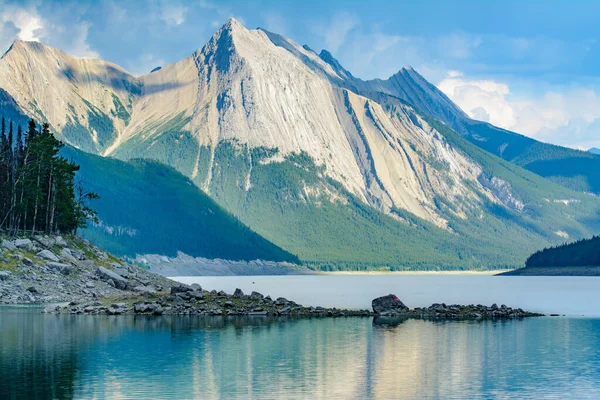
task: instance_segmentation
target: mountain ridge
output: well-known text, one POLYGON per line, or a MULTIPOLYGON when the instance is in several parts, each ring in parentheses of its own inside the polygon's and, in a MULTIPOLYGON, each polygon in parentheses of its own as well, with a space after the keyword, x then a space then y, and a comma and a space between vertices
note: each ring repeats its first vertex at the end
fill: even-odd
MULTIPOLYGON (((272 242, 310 262, 328 265, 331 260, 348 265, 359 262, 407 267, 408 262, 432 265, 431 259, 443 263, 433 252, 446 255, 449 264, 483 265, 487 256, 496 265, 513 264, 534 246, 555 242, 565 234, 579 237, 600 226, 590 215, 598 211, 597 199, 554 185, 515 166, 510 168, 498 159, 465 144, 465 140, 477 145, 459 124, 456 138, 447 121, 466 124, 466 114, 410 67, 403 68, 389 80, 363 81, 353 77, 328 51, 318 53, 289 39, 261 29, 248 30, 235 20, 229 20, 205 45, 186 58, 138 78, 116 71, 117 82, 93 77, 96 73, 108 70, 108 64, 85 68, 71 78, 63 73, 53 92, 36 81, 40 98, 70 90, 52 112, 41 112, 50 119, 71 121, 69 130, 54 128, 59 137, 87 151, 123 159, 149 158, 174 167, 240 220, 272 242), (381 237, 369 246, 383 254, 363 257, 349 246, 363 249, 365 245, 335 231, 342 220, 351 235, 381 237), (501 232, 508 237, 496 246, 489 244, 491 232, 501 232), (408 248, 410 241, 429 250, 420 256, 408 248), (507 248, 518 248, 518 254, 500 254, 507 248), (563 200, 568 202, 569 211, 560 209, 563 200), (407 243, 394 243, 394 237, 402 237, 407 243), (468 244, 458 244, 455 238, 463 238, 468 244), (394 261, 393 254, 400 254, 404 259, 394 261), (481 248, 486 236, 489 249, 481 248), (422 103, 424 110, 410 102, 422 103)), ((19 89, 19 76, 1 73, 8 68, 0 60, 0 88, 19 89)), ((22 94, 15 103, 31 116, 36 115, 35 97, 24 105, 22 94)), ((47 56, 31 56, 33 66, 44 70, 36 60, 47 56)), ((80 65, 65 58, 63 64, 80 65)), ((64 67, 49 70, 60 74, 64 67)), ((15 105, 7 101, 5 111, 15 105)))

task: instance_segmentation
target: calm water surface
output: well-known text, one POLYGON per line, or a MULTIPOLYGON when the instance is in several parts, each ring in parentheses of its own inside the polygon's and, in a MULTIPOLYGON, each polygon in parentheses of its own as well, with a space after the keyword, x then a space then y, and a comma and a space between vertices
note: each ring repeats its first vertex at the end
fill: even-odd
MULTIPOLYGON (((140 399, 237 398, 276 399, 299 398, 343 399, 446 398, 551 398, 600 399, 600 319, 585 317, 550 317, 498 322, 443 322, 384 320, 368 318, 308 319, 295 320, 258 317, 234 318, 169 316, 157 317, 59 316, 41 314, 39 308, 0 307, 0 399, 23 398, 125 398, 140 399)), ((366 279, 361 287, 351 277, 335 277, 327 282, 336 283, 351 278, 340 287, 301 277, 249 277, 249 285, 258 286, 261 291, 275 295, 298 279, 298 294, 308 290, 312 297, 306 301, 286 292, 285 296, 309 304, 330 301, 333 306, 341 298, 361 298, 373 283, 366 279), (273 286, 267 287, 267 279, 272 279, 273 286), (318 298, 325 291, 327 296, 318 298)), ((404 298, 411 306, 434 301, 465 302, 454 298, 460 290, 448 294, 449 299, 429 299, 426 295, 444 285, 429 275, 407 284, 404 298)), ((224 281, 247 290, 238 278, 198 278, 209 288, 209 282, 229 290, 224 281)), ((457 277, 474 279, 470 285, 482 294, 471 302, 486 303, 484 283, 488 277, 457 277)), ((400 293, 397 285, 378 280, 380 291, 400 293)), ((586 280, 575 280, 574 299, 582 298, 586 280)), ((534 284, 517 278, 510 283, 520 290, 531 289, 534 284)), ((514 293, 513 301, 493 299, 521 307, 521 297, 514 293)), ((538 294, 553 283, 541 279, 538 294)), ((587 301, 598 301, 597 294, 589 292, 587 301)), ((595 308, 575 301, 585 311, 595 308)), ((512 281, 495 278, 502 286, 512 281)), ((356 306, 364 307, 363 300, 357 299, 356 306)), ((588 290, 598 292, 597 283, 588 290)), ((553 296, 547 293, 543 297, 550 300, 553 296)))

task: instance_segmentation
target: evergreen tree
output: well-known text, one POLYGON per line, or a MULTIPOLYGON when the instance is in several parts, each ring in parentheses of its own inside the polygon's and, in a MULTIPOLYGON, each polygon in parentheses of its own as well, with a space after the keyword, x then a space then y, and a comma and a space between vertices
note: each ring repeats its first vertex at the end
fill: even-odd
POLYGON ((78 196, 76 199, 74 179, 79 166, 58 155, 64 145, 53 136, 46 122, 38 132, 35 121, 29 121, 27 131, 24 138, 21 127, 17 127, 16 144, 15 142, 12 122, 9 123, 8 136, 6 132, 6 123, 3 117, 0 138, 0 229, 15 234, 20 230, 33 233, 42 231, 47 233, 58 232, 76 232, 78 227, 84 227, 88 218, 96 218, 95 212, 87 205, 87 201, 98 198, 97 193, 87 192, 78 186, 78 196))

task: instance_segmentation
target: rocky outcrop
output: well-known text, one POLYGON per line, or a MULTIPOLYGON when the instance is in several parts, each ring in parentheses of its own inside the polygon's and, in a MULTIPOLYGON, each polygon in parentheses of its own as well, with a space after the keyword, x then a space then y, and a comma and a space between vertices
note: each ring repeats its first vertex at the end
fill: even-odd
MULTIPOLYGON (((435 303, 428 307, 419 307, 411 309, 399 300, 397 296, 391 294, 389 295, 377 298, 372 301, 373 312, 379 317, 389 317, 433 319, 496 319, 519 318, 535 316, 542 316, 543 314, 525 311, 519 308, 514 309, 505 305, 498 307, 495 303, 491 306, 475 305, 450 305, 435 303)), ((386 324, 385 319, 381 319, 381 324, 386 324)))
POLYGON ((123 277, 115 272, 103 267, 98 267, 96 272, 99 278, 104 281, 114 286, 119 289, 124 290, 128 289, 128 281, 123 277))
MULTIPOLYGON (((88 242, 77 237, 45 236, 37 236, 30 238, 5 238, 1 240, 0 255, 0 304, 70 302, 94 302, 101 298, 113 296, 132 291, 136 294, 149 295, 160 290, 167 290, 176 283, 163 277, 108 255, 88 242)), ((113 310, 116 315, 119 310, 113 310)))
POLYGON ((482 173, 478 176, 478 180, 481 185, 492 193, 495 197, 497 199, 508 208, 519 211, 523 210, 525 206, 523 202, 517 198, 513 193, 511 185, 507 182, 495 176, 489 178, 482 173))
POLYGON ((274 300, 255 291, 249 296, 244 295, 241 289, 236 289, 233 295, 222 291, 195 289, 181 285, 175 285, 170 292, 151 292, 123 295, 119 303, 112 297, 110 302, 97 301, 79 304, 73 304, 45 309, 46 313, 73 314, 110 315, 133 314, 160 315, 165 314, 219 316, 274 316, 297 317, 377 317, 374 321, 379 324, 392 324, 399 319, 472 319, 477 320, 488 319, 519 318, 542 315, 504 306, 447 306, 443 304, 435 304, 427 308, 408 309, 395 295, 384 296, 373 300, 374 310, 353 310, 313 306, 307 307, 282 297, 274 300))
POLYGON ((57 262, 60 260, 59 259, 55 254, 50 251, 45 249, 46 250, 42 250, 36 254, 39 257, 46 260, 53 262, 57 262))
POLYGON ((398 297, 392 294, 391 294, 377 298, 372 301, 372 308, 374 312, 379 315, 391 315, 400 314, 404 312, 408 311, 408 307, 404 305, 402 301, 398 299, 398 297))
POLYGON ((282 297, 275 299, 254 291, 248 296, 240 289, 236 289, 233 294, 214 290, 205 290, 198 284, 184 285, 125 262, 100 250, 88 242, 71 236, 63 248, 54 237, 52 241, 32 241, 28 239, 4 240, 0 256, 0 303, 8 304, 25 303, 63 303, 47 307, 44 312, 62 314, 118 315, 138 314, 157 315, 169 314, 227 316, 243 315, 252 316, 323 317, 372 316, 385 317, 441 319, 489 319, 518 318, 541 315, 504 306, 458 305, 435 304, 426 308, 409 308, 396 296, 392 294, 374 299, 372 303, 373 310, 353 310, 302 305, 282 297), (60 261, 47 261, 43 256, 41 245, 52 245, 49 249, 60 261), (15 270, 6 270, 7 265, 15 270), (58 251, 62 248, 69 252, 58 251), (66 257, 69 253, 76 256, 66 257))
POLYGON ((71 267, 70 265, 57 262, 47 262, 45 265, 47 269, 55 270, 59 272, 64 275, 69 275, 71 271, 71 267))

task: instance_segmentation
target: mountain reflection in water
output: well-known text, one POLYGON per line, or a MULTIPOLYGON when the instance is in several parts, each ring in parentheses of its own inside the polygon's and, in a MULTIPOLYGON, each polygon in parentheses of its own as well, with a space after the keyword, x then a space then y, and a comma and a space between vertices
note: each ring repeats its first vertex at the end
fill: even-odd
POLYGON ((202 317, 174 316, 152 317, 127 316, 111 317, 42 315, 37 308, 0 308, 0 398, 297 398, 473 398, 482 397, 536 398, 561 395, 573 398, 600 398, 600 319, 544 318, 495 322, 436 322, 387 318, 292 319, 259 317, 202 317))

